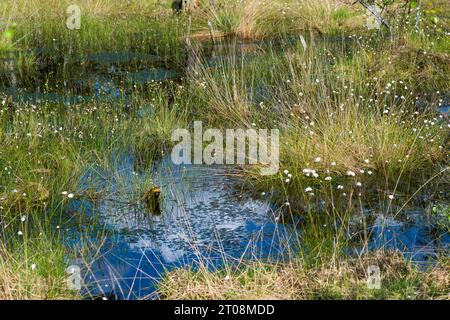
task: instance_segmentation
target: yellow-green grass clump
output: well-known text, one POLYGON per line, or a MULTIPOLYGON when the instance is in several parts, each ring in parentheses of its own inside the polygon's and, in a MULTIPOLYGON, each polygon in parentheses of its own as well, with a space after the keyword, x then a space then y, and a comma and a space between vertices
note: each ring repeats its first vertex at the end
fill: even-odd
POLYGON ((159 291, 164 299, 186 299, 253 300, 276 299, 292 300, 311 299, 449 299, 448 293, 450 288, 448 262, 431 268, 423 272, 418 270, 397 253, 378 251, 360 258, 348 259, 339 262, 330 261, 316 268, 309 268, 299 259, 286 264, 268 264, 255 262, 242 265, 236 268, 229 268, 216 271, 185 269, 180 269, 167 273, 159 286, 159 291), (377 265, 381 272, 381 286, 378 290, 367 286, 368 268, 372 265, 377 265))
POLYGON ((253 186, 264 191, 271 189, 281 191, 282 196, 288 195, 291 200, 302 197, 306 188, 323 187, 328 193, 330 186, 336 188, 351 178, 345 187, 351 190, 357 184, 367 190, 370 184, 371 191, 378 190, 384 199, 396 192, 413 193, 430 179, 437 182, 445 177, 447 156, 446 151, 449 131, 445 117, 437 113, 439 98, 438 88, 444 84, 444 77, 433 74, 425 75, 435 92, 427 95, 416 86, 412 71, 406 74, 398 73, 396 77, 388 64, 383 70, 376 68, 373 64, 379 57, 389 55, 389 50, 383 45, 368 43, 349 43, 343 48, 326 41, 312 42, 306 52, 302 46, 294 46, 281 52, 274 48, 265 49, 264 53, 255 53, 253 60, 247 61, 233 57, 233 53, 218 62, 216 69, 199 65, 189 79, 198 107, 194 110, 197 115, 213 123, 227 123, 230 127, 261 128, 280 128, 280 156, 281 170, 278 176, 259 176, 258 171, 246 170, 255 181, 253 186), (426 105, 425 109, 417 107, 419 102, 426 105))
MULTIPOLYGON (((0 246, 0 300, 34 300, 75 299, 80 298, 78 291, 69 289, 67 280, 69 275, 66 271, 67 266, 65 249, 54 239, 50 238, 48 232, 40 234, 39 232, 32 234, 23 229, 16 232, 14 236, 15 241, 10 241, 10 245, 6 248, 2 243, 0 246)), ((28 223, 23 220, 22 225, 28 223)))

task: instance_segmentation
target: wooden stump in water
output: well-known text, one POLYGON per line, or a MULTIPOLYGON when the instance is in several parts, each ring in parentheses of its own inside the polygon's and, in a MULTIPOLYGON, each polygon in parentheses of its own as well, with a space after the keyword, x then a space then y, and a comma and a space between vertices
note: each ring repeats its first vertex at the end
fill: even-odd
POLYGON ((153 186, 150 190, 150 191, 144 193, 143 198, 145 202, 147 207, 152 214, 155 214, 160 215, 161 213, 161 208, 160 204, 161 200, 161 189, 157 186, 153 186))

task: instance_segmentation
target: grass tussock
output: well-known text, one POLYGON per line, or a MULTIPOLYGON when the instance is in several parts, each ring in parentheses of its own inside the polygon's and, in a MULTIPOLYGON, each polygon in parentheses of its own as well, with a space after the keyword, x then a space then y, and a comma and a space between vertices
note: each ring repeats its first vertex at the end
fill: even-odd
MULTIPOLYGON (((7 248, 2 244, 0 248, 0 300, 34 300, 77 299, 77 292, 67 289, 67 279, 68 275, 65 271, 67 265, 65 259, 65 251, 63 247, 42 235, 40 239, 26 238, 22 244, 16 243, 12 251, 10 246, 7 248)), ((25 232, 22 238, 29 236, 25 232)))
POLYGON ((405 40, 401 38, 388 43, 358 42, 349 41, 337 44, 327 39, 322 42, 310 38, 307 49, 299 43, 282 51, 283 43, 279 48, 272 46, 254 54, 251 60, 241 58, 238 47, 231 47, 229 55, 218 61, 216 68, 210 68, 200 63, 191 76, 190 82, 198 107, 194 111, 197 116, 214 124, 225 123, 232 127, 259 128, 278 128, 281 134, 280 156, 281 168, 286 174, 271 176, 260 176, 257 170, 246 171, 252 180, 252 186, 262 190, 278 190, 282 195, 282 203, 288 198, 294 202, 303 197, 304 190, 312 186, 318 192, 343 185, 348 189, 344 193, 350 194, 357 182, 381 192, 382 200, 395 193, 407 193, 414 192, 430 179, 439 181, 445 177, 447 156, 448 130, 445 119, 435 111, 442 96, 436 88, 444 88, 449 76, 443 71, 449 64, 446 55, 426 56, 427 62, 418 63, 418 51, 401 45, 405 40), (419 102, 436 107, 420 109, 419 102), (401 49, 411 54, 396 55, 401 49), (418 72, 416 68, 426 68, 424 72, 418 72), (392 62, 383 64, 383 58, 392 62))
POLYGON ((317 33, 333 33, 340 29, 348 31, 355 30, 362 27, 361 13, 349 3, 331 0, 309 1, 278 1, 256 0, 246 0, 242 1, 218 1, 216 6, 204 5, 203 12, 199 13, 199 30, 192 36, 196 37, 210 32, 203 21, 210 21, 217 35, 235 36, 244 39, 256 39, 296 33, 300 31, 307 31, 311 30, 317 33))
POLYGON ((349 259, 335 265, 326 262, 317 268, 311 269, 299 260, 293 261, 288 264, 275 265, 259 263, 250 263, 237 268, 210 272, 202 269, 198 271, 181 269, 168 273, 159 286, 159 290, 165 299, 184 299, 255 300, 278 299, 288 300, 297 299, 449 299, 448 293, 450 288, 448 264, 436 267, 422 273, 410 265, 400 254, 378 251, 360 259, 349 259), (381 289, 371 289, 367 288, 368 268, 371 264, 379 266, 381 273, 381 289))

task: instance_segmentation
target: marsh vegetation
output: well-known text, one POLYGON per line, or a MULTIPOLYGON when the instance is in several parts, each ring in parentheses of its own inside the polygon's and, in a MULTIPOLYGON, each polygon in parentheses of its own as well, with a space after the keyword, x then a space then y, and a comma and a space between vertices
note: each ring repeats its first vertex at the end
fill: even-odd
POLYGON ((396 1, 386 1, 382 15, 390 27, 379 25, 364 7, 351 1, 325 0, 289 0, 199 1, 185 10, 174 12, 171 1, 141 0, 120 1, 76 0, 82 12, 80 30, 66 28, 68 1, 34 0, 3 0, 0 5, 0 299, 144 298, 237 299, 281 298, 286 299, 343 299, 348 298, 449 299, 449 265, 450 224, 448 182, 450 79, 449 3, 440 1, 396 1), (175 166, 170 160, 173 130, 192 127, 199 120, 206 126, 223 129, 274 128, 280 130, 280 172, 271 176, 261 176, 258 165, 175 166), (367 289, 367 266, 379 265, 382 275, 381 289, 367 289), (83 286, 74 291, 67 284, 67 268, 80 266, 83 286))

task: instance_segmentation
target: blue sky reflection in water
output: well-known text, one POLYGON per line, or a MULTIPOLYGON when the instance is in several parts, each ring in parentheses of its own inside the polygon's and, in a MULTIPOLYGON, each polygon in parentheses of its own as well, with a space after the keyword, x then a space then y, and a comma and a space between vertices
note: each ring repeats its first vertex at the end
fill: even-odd
MULTIPOLYGON (((292 224, 275 223, 277 213, 269 202, 252 199, 239 190, 240 182, 227 168, 211 166, 174 166, 168 156, 151 169, 136 173, 133 157, 121 155, 116 157, 108 172, 97 168, 88 171, 83 179, 81 189, 91 184, 106 187, 108 191, 96 205, 86 200, 74 200, 68 205, 67 212, 83 212, 97 220, 96 227, 89 228, 88 236, 96 235, 102 228, 108 231, 100 250, 90 262, 90 270, 85 270, 84 274, 86 287, 82 290, 90 295, 113 294, 119 298, 141 298, 146 297, 154 292, 156 282, 164 271, 176 266, 187 266, 201 262, 212 267, 221 267, 225 258, 228 262, 237 261, 242 257, 250 259, 255 258, 284 259, 289 253, 287 248, 292 247, 298 237, 292 224), (150 176, 153 183, 162 188, 162 215, 153 215, 138 201, 132 201, 133 197, 140 196, 133 188, 145 181, 149 181, 150 176)), ((69 230, 67 238, 76 243, 80 235, 76 230, 69 230)), ((82 264, 82 260, 72 262, 82 264)), ((92 237, 92 242, 99 240, 92 237)))
MULTIPOLYGON (((85 248, 87 239, 92 247, 88 255, 69 263, 85 266, 83 294, 94 296, 104 295, 121 299, 154 298, 155 286, 163 273, 171 268, 204 265, 213 268, 223 266, 224 262, 235 263, 241 258, 249 259, 261 258, 275 260, 285 259, 294 252, 301 234, 300 219, 278 223, 279 213, 270 202, 269 194, 257 200, 240 190, 241 182, 228 167, 213 166, 173 165, 169 156, 164 158, 150 169, 145 170, 137 168, 133 156, 117 153, 108 168, 93 167, 87 171, 80 185, 81 190, 95 185, 100 190, 107 190, 96 203, 85 200, 72 200, 64 211, 68 223, 63 224, 67 243, 85 248), (149 181, 162 188, 162 215, 152 215, 139 199, 142 185, 149 181), (81 224, 71 218, 76 213, 80 213, 94 222, 81 224)), ((368 249, 398 250, 414 262, 424 266, 429 265, 440 251, 448 251, 450 240, 449 234, 435 229, 433 222, 425 218, 423 209, 405 210, 404 214, 395 217, 381 214, 378 210, 369 210, 366 217, 373 216, 374 220, 368 227, 369 238, 368 249)), ((359 253, 362 247, 348 248, 350 252, 359 253)))

